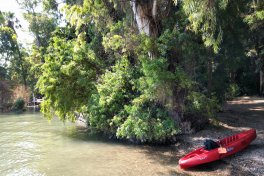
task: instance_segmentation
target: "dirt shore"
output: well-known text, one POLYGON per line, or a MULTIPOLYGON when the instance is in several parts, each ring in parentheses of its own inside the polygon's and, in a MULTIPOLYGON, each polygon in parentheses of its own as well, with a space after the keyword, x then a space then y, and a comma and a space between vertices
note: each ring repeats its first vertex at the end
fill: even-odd
POLYGON ((215 127, 210 125, 203 130, 193 135, 184 135, 180 137, 180 141, 169 149, 166 147, 157 149, 157 148, 148 149, 152 155, 150 156, 153 160, 158 161, 163 165, 169 166, 171 169, 166 172, 157 175, 183 175, 206 176, 216 175, 227 176, 232 175, 260 176, 264 175, 264 98, 254 97, 241 97, 231 101, 227 102, 222 112, 217 114, 217 119, 219 122, 219 126, 215 127), (246 149, 231 156, 214 162, 203 165, 187 171, 180 169, 178 165, 178 159, 199 146, 202 146, 205 139, 217 139, 235 134, 254 127, 257 131, 257 137, 246 149), (154 156, 153 153, 157 153, 154 156))
POLYGON ((234 134, 247 129, 254 128, 257 130, 257 138, 244 150, 230 157, 228 157, 217 162, 209 164, 193 170, 189 171, 184 171, 184 173, 191 175, 255 175, 259 176, 264 174, 264 99, 257 97, 241 97, 231 101, 227 102, 224 108, 222 113, 217 114, 217 119, 220 123, 220 127, 218 129, 208 128, 197 133, 197 134, 187 137, 190 144, 190 148, 187 152, 195 148, 196 145, 202 145, 204 140, 207 138, 211 138, 215 139, 234 134))

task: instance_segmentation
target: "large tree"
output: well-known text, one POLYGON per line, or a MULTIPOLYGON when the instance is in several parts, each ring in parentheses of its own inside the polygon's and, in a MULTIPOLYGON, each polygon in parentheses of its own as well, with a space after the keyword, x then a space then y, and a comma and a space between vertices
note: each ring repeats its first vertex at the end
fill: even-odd
POLYGON ((248 27, 243 21, 243 15, 247 10, 246 2, 229 1, 223 0, 218 1, 206 0, 197 1, 193 0, 178 1, 156 0, 138 0, 128 1, 104 0, 62 1, 66 4, 62 10, 58 10, 59 2, 52 0, 45 0, 45 13, 38 15, 44 17, 48 11, 52 11, 56 14, 64 14, 64 25, 55 28, 51 35, 45 35, 48 39, 46 48, 41 56, 44 61, 38 66, 41 66, 38 87, 41 93, 46 96, 42 111, 51 116, 55 113, 63 119, 74 119, 76 114, 82 114, 86 116, 91 129, 109 134, 116 137, 147 142, 171 140, 174 135, 180 132, 191 132, 195 128, 200 128, 218 107, 215 95, 221 100, 233 97, 236 93, 238 80, 243 78, 237 73, 247 71, 247 57, 244 53, 246 45, 248 27))
POLYGON ((0 47, 1 63, 5 63, 5 67, 9 67, 9 72, 11 72, 12 76, 18 77, 17 78, 17 80, 22 82, 23 83, 26 88, 27 86, 28 67, 25 58, 26 53, 21 50, 22 46, 18 43, 17 39, 17 35, 15 27, 17 27, 15 25, 17 21, 13 13, 8 13, 0 12, 0 47))
POLYGON ((250 29, 250 37, 248 43, 247 42, 248 55, 254 59, 256 63, 257 69, 255 70, 259 72, 259 80, 260 84, 259 85, 259 94, 263 96, 264 94, 264 44, 263 46, 264 40, 264 2, 259 0, 247 3, 247 10, 244 21, 249 25, 250 29))

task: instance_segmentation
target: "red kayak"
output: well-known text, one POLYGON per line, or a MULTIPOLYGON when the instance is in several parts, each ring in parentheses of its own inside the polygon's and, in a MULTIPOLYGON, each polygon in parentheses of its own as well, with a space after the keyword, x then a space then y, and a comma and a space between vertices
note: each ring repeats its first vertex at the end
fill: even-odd
POLYGON ((256 138, 256 131, 255 129, 251 129, 222 139, 217 142, 221 147, 210 150, 206 150, 204 146, 195 150, 191 152, 179 160, 179 164, 182 169, 186 169, 192 167, 206 163, 208 163, 226 157, 244 149, 246 147, 256 138))

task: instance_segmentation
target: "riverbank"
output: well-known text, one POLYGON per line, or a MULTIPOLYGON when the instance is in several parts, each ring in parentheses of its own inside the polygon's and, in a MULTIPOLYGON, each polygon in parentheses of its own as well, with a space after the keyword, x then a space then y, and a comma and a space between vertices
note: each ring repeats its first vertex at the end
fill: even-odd
POLYGON ((63 175, 67 176, 76 175, 115 175, 119 176, 156 175, 183 175, 206 176, 217 175, 221 176, 236 175, 251 175, 260 176, 264 171, 263 164, 264 166, 264 132, 263 128, 264 120, 264 99, 256 98, 243 97, 236 100, 228 102, 224 108, 222 113, 217 114, 217 118, 220 123, 219 127, 215 127, 209 126, 205 129, 195 134, 180 136, 178 143, 170 146, 159 146, 135 145, 103 139, 99 136, 90 136, 85 130, 77 128, 71 123, 63 123, 56 118, 49 122, 39 113, 8 114, 6 115, 0 114, 0 173, 6 175, 63 175), (237 133, 250 128, 257 128, 257 139, 251 143, 249 147, 233 156, 186 171, 179 168, 178 164, 178 160, 187 153, 203 144, 204 140, 208 138, 215 139, 237 133))
POLYGON ((264 103, 264 99, 256 97, 240 97, 235 100, 227 102, 222 112, 216 115, 220 126, 216 127, 209 126, 205 129, 195 134, 180 136, 179 142, 169 149, 165 147, 163 148, 152 148, 148 149, 147 153, 156 154, 149 157, 156 161, 158 161, 165 165, 170 166, 171 170, 162 174, 167 175, 183 175, 204 176, 219 175, 223 176, 234 175, 248 175, 261 176, 264 172, 264 103), (257 131, 257 138, 244 150, 234 155, 215 162, 200 166, 190 170, 185 171, 179 168, 178 164, 178 160, 183 156, 196 148, 203 145, 204 140, 209 138, 217 140, 218 136, 220 138, 234 134, 254 127, 257 131))

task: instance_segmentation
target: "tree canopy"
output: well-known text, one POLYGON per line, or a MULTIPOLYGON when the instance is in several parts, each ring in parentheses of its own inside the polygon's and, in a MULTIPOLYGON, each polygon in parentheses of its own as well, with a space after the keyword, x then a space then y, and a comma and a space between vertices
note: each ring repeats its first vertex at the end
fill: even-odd
POLYGON ((80 113, 86 117, 90 129, 114 137, 143 142, 164 142, 173 138, 176 134, 190 132, 201 127, 219 110, 221 103, 236 96, 244 94, 263 94, 264 90, 263 79, 263 22, 264 14, 262 1, 237 1, 221 0, 217 1, 207 0, 138 0, 128 1, 106 0, 81 0, 75 1, 69 0, 61 1, 51 0, 37 1, 20 0, 19 3, 25 12, 24 17, 29 23, 29 29, 35 39, 30 51, 26 53, 17 42, 14 26, 6 25, 7 17, 1 13, 0 17, 1 31, 0 49, 2 58, 15 58, 18 67, 17 74, 29 82, 30 86, 43 95, 45 100, 42 105, 42 112, 50 118, 55 115, 64 120, 69 119, 74 120, 80 113), (35 10, 42 6, 41 11, 35 10))

